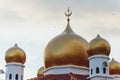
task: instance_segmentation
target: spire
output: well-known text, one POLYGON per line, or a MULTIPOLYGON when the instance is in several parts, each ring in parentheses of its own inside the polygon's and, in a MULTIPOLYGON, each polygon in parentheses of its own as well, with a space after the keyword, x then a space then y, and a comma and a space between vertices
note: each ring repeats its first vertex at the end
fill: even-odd
POLYGON ((113 57, 111 61, 115 61, 115 59, 113 57))
POLYGON ((97 38, 101 38, 99 34, 98 33, 97 38))
POLYGON ((73 32, 70 26, 70 18, 68 18, 72 15, 72 10, 70 13, 70 8, 68 6, 68 10, 65 12, 65 16, 68 17, 67 21, 67 25, 66 28, 64 32, 66 32, 68 34, 71 32, 73 32))
POLYGON ((14 47, 18 47, 17 43, 15 43, 14 47))
POLYGON ((97 34, 96 38, 99 39, 104 39, 99 35, 101 34, 97 34))
POLYGON ((118 63, 120 62, 116 61, 113 57, 111 61, 111 62, 115 62, 118 63))

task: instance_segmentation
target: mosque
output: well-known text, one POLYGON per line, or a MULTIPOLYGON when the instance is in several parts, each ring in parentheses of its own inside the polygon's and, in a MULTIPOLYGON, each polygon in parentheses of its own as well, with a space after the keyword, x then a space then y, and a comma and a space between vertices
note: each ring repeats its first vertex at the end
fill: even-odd
MULTIPOLYGON (((69 18, 67 20, 67 24, 66 28, 62 33, 51 40, 47 45, 45 49, 44 56, 44 66, 40 67, 38 70, 36 77, 34 77, 27 80, 120 80, 120 63, 113 59, 112 58, 111 62, 109 56, 111 48, 110 45, 107 40, 104 39, 98 34, 96 38, 93 39, 88 43, 85 39, 78 35, 71 29, 70 24, 70 17, 72 14, 72 12, 68 9, 66 13, 65 11, 65 15, 69 18)), ((15 45, 15 46, 7 50, 5 55, 6 65, 6 76, 5 80, 23 80, 24 73, 24 69, 25 65, 24 64, 26 60, 26 56, 24 51, 16 44, 15 45)))

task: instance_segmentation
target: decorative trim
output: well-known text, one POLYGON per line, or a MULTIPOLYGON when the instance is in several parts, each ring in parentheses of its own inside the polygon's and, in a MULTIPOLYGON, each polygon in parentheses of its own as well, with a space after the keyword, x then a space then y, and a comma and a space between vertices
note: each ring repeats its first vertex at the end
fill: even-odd
POLYGON ((6 66, 11 66, 15 65, 16 66, 20 66, 25 67, 24 64, 20 63, 13 62, 9 63, 8 63, 4 66, 8 67, 6 66))
POLYGON ((109 57, 105 55, 94 55, 88 58, 89 60, 95 58, 104 58, 109 59, 109 57))
POLYGON ((64 74, 71 73, 71 72, 76 74, 80 74, 84 75, 85 74, 89 74, 89 70, 88 67, 79 66, 71 65, 68 65, 64 66, 56 66, 50 67, 46 69, 45 68, 44 75, 53 74, 64 74), (63 71, 66 70, 65 72, 63 71), (61 72, 61 70, 62 70, 62 71, 61 72))
POLYGON ((113 79, 115 77, 109 76, 105 76, 97 75, 95 76, 89 77, 86 79, 91 79, 96 77, 105 78, 110 78, 108 79, 112 78, 113 79))

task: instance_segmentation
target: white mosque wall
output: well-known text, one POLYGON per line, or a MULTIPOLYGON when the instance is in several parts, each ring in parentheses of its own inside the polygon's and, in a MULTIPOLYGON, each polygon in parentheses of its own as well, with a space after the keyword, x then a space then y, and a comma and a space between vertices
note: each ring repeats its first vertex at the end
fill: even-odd
POLYGON ((6 80, 23 80, 23 75, 24 75, 24 65, 20 63, 15 63, 15 62, 7 63, 7 65, 6 65, 6 80), (10 78, 10 75, 11 75, 11 78, 10 78), (16 79, 18 77, 18 79, 16 79), (18 76, 17 75, 18 75, 18 76), (16 76, 17 76, 17 77, 16 76))
POLYGON ((112 76, 114 79, 112 80, 120 80, 120 75, 112 75, 112 76))
POLYGON ((71 73, 83 75, 89 75, 89 72, 87 67, 77 66, 69 65, 65 65, 67 66, 57 66, 51 67, 47 69, 44 71, 44 75, 55 74, 67 74, 71 73))
POLYGON ((114 78, 110 76, 98 76, 100 75, 96 76, 98 75, 95 76, 90 78, 90 80, 114 80, 114 78))
POLYGON ((89 59, 89 73, 90 77, 97 76, 95 75, 104 76, 109 76, 109 57, 105 55, 93 55, 95 56, 91 56, 89 59), (106 70, 104 74, 103 68, 107 69, 106 70), (96 68, 99 68, 99 72, 97 72, 96 68), (105 67, 103 63, 104 63, 105 61, 106 65, 105 67))

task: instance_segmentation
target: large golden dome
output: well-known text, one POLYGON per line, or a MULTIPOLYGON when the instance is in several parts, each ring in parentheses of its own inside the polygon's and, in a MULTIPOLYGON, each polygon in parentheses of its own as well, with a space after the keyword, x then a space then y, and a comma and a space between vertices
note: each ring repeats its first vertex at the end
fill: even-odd
POLYGON ((15 46, 7 50, 6 55, 5 53, 5 57, 6 63, 15 62, 24 64, 26 60, 26 56, 24 51, 20 48, 16 45, 18 44, 15 44, 15 46))
POLYGON ((100 54, 109 56, 110 52, 110 44, 104 39, 99 36, 101 35, 96 35, 98 36, 89 43, 88 56, 99 55, 100 55, 100 54))
POLYGON ((113 59, 112 59, 109 65, 110 65, 110 74, 114 74, 112 75, 117 74, 115 75, 120 75, 120 63, 116 61, 113 59))
POLYGON ((37 77, 41 77, 44 76, 44 67, 42 65, 42 68, 41 66, 37 72, 37 77))
POLYGON ((58 66, 71 65, 83 66, 88 67, 88 57, 87 52, 88 42, 86 40, 74 33, 70 27, 69 22, 69 15, 68 17, 68 23, 66 28, 65 31, 53 39, 49 42, 45 49, 44 57, 44 61, 45 67, 46 68, 54 66, 58 66))

